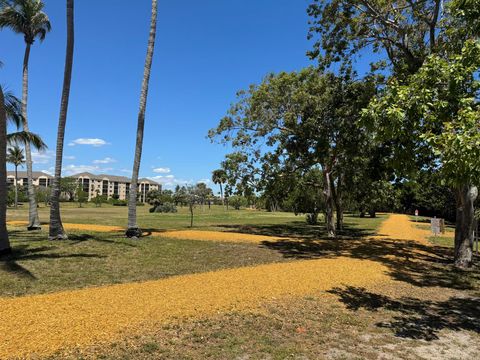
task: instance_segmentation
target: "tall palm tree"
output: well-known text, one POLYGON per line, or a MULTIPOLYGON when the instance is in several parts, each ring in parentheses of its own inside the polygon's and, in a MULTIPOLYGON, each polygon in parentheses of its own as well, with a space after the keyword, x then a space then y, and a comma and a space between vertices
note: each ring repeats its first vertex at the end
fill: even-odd
POLYGON ((20 166, 24 164, 25 163, 25 159, 23 151, 24 150, 17 145, 13 145, 15 146, 8 148, 7 159, 7 161, 15 166, 15 182, 14 186, 15 192, 15 198, 14 202, 15 210, 18 206, 18 166, 20 166))
POLYGON ((57 136, 56 158, 54 179, 53 181, 51 199, 50 216, 49 239, 67 239, 68 237, 63 227, 61 219, 59 197, 60 199, 60 185, 63 154, 64 139, 69 99, 73 64, 74 42, 74 0, 67 0, 66 4, 67 18, 67 38, 66 53, 63 88, 61 102, 57 136))
MULTIPOLYGON (((6 163, 6 155, 7 141, 6 137, 7 117, 5 106, 5 100, 2 87, 0 85, 0 184, 6 184, 7 180, 6 163)), ((7 195, 7 186, 0 186, 0 255, 12 252, 11 249, 6 225, 7 195)))
MULTIPOLYGON (((24 120, 24 130, 29 133, 29 127, 27 117, 28 87, 28 71, 30 51, 35 39, 37 38, 43 41, 46 35, 51 29, 51 25, 48 16, 43 12, 44 4, 41 0, 11 0, 5 1, 0 12, 0 28, 8 27, 16 33, 23 34, 26 45, 23 63, 23 80, 22 103, 22 113, 24 120)), ((32 179, 32 160, 30 143, 26 142, 25 146, 28 184, 29 212, 29 219, 28 230, 36 230, 40 229, 37 207, 32 179)))
POLYGON ((227 176, 225 170, 221 169, 217 169, 212 172, 212 182, 216 184, 219 184, 220 188, 222 203, 224 206, 224 201, 223 190, 222 185, 226 182, 227 178, 227 176))
POLYGON ((129 195, 128 214, 128 227, 126 233, 127 237, 137 238, 141 236, 142 233, 137 224, 136 209, 137 191, 139 171, 141 160, 143 141, 145 115, 147 100, 150 75, 155 43, 157 19, 157 0, 152 0, 151 25, 150 23, 149 37, 142 85, 138 118, 136 144, 133 168, 131 186, 129 195))

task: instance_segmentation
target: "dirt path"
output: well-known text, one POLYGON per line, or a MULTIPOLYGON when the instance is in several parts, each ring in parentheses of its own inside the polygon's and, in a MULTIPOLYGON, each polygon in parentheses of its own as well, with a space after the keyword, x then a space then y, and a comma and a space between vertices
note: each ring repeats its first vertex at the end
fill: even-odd
MULTIPOLYGON (((7 299, 0 299, 0 358, 18 357, 22 358, 34 356, 50 355, 61 349, 78 346, 82 347, 118 339, 124 334, 134 334, 148 331, 149 327, 183 318, 199 318, 232 311, 252 311, 265 302, 276 298, 304 296, 344 285, 362 287, 389 282, 388 269, 378 262, 341 257, 333 259, 307 260, 264 265, 182 276, 140 283, 133 283, 7 299)), ((422 235, 424 231, 414 228, 406 216, 393 215, 381 226, 380 233, 382 238, 423 240, 422 235)), ((182 232, 182 237, 206 239, 207 234, 221 237, 219 232, 182 232)), ((102 226, 107 231, 115 231, 108 227, 102 226)))

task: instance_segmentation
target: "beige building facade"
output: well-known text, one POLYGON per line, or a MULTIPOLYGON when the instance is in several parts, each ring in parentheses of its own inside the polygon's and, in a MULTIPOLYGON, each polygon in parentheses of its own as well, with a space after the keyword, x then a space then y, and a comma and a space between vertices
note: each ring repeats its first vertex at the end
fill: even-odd
MULTIPOLYGON (((87 172, 83 172, 69 177, 75 178, 86 194, 87 192, 89 201, 99 195, 106 195, 108 199, 117 196, 119 200, 128 200, 131 179, 127 177, 103 174, 97 175, 87 172)), ((161 185, 156 182, 142 177, 138 182, 139 190, 139 202, 146 202, 146 194, 151 190, 161 190, 161 185)), ((50 187, 53 181, 53 177, 45 173, 33 171, 33 185, 41 187, 50 187)), ((26 171, 18 171, 18 185, 26 188, 28 183, 26 171)), ((7 185, 15 185, 15 171, 7 171, 7 185)))
MULTIPOLYGON (((33 171, 32 176, 33 185, 43 187, 50 187, 53 181, 53 177, 43 172, 33 171)), ((20 186, 27 187, 28 183, 27 172, 25 171, 18 171, 18 185, 20 186)), ((7 184, 15 186, 15 171, 7 171, 7 184)))
MULTIPOLYGON (((75 178, 82 188, 88 195, 88 199, 89 201, 99 195, 105 195, 109 198, 116 197, 120 200, 128 200, 131 178, 119 176, 103 174, 97 175, 91 173, 85 172, 70 176, 75 178)), ((161 185, 151 180, 144 178, 138 180, 139 191, 139 202, 146 202, 146 194, 151 190, 161 190, 161 185)))

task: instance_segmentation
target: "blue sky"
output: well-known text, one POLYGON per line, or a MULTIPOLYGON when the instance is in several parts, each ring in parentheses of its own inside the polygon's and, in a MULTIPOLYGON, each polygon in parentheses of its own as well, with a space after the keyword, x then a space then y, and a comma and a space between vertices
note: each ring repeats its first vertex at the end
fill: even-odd
MULTIPOLYGON (((143 155, 140 176, 152 178, 171 187, 178 183, 191 183, 210 178, 212 170, 217 168, 228 148, 210 142, 206 137, 208 130, 216 125, 235 99, 235 93, 253 83, 257 83, 269 72, 297 70, 311 64, 305 54, 313 44, 306 39, 308 27, 306 11, 309 0, 250 0, 234 1, 222 0, 184 1, 160 0, 157 39, 147 110, 143 155)), ((68 175, 82 171, 130 176, 133 158, 138 105, 150 16, 150 0, 82 0, 75 3, 76 38, 74 67, 64 155, 64 173, 68 175)), ((52 171, 65 55, 65 1, 45 0, 46 10, 51 19, 52 29, 43 43, 36 42, 32 49, 30 64, 29 118, 31 131, 42 134, 50 149, 42 154, 34 154, 34 170, 52 171)), ((0 34, 1 53, 0 58, 4 65, 0 73, 0 82, 20 97, 21 91, 21 66, 24 50, 23 37, 4 29, 0 34)))

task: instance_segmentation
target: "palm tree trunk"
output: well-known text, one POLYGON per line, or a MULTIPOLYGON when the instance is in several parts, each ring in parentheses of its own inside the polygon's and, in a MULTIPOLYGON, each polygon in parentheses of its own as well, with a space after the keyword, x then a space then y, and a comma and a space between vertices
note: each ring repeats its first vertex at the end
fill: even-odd
MULTIPOLYGON (((25 142, 26 163, 27 175, 27 184, 29 204, 29 221, 27 229, 30 230, 41 230, 35 194, 35 190, 33 186, 33 181, 32 168, 33 166, 31 152, 31 147, 29 142, 25 142)), ((27 43, 26 46, 23 65, 23 78, 22 101, 22 115, 24 118, 24 123, 23 128, 27 133, 29 130, 27 115, 28 89, 28 68, 31 44, 27 43)))
POLYGON ((56 239, 62 240, 68 238, 63 226, 61 219, 59 197, 60 199, 60 184, 63 154, 64 139, 67 116, 72 74, 74 46, 74 0, 67 0, 67 40, 63 87, 60 111, 57 136, 55 172, 52 187, 50 215, 49 239, 53 240, 56 239))
POLYGON ((126 236, 136 238, 140 237, 142 233, 137 224, 136 209, 136 205, 138 186, 138 179, 142 153, 144 129, 145 115, 148 92, 149 82, 153 57, 156 33, 157 15, 157 0, 152 0, 152 9, 150 29, 143 79, 140 100, 137 129, 136 144, 132 176, 131 187, 129 196, 128 211, 128 227, 126 232, 126 236))
POLYGON ((220 190, 222 202, 222 205, 224 208, 225 204, 223 193, 222 183, 220 181, 219 186, 220 184, 220 190))
POLYGON ((14 206, 16 210, 18 206, 18 165, 15 164, 15 185, 14 189, 15 191, 15 195, 14 206))
POLYGON ((6 254, 11 252, 10 244, 6 224, 7 198, 7 189, 6 154, 7 143, 6 136, 6 119, 5 102, 2 88, 0 86, 0 255, 6 254))

